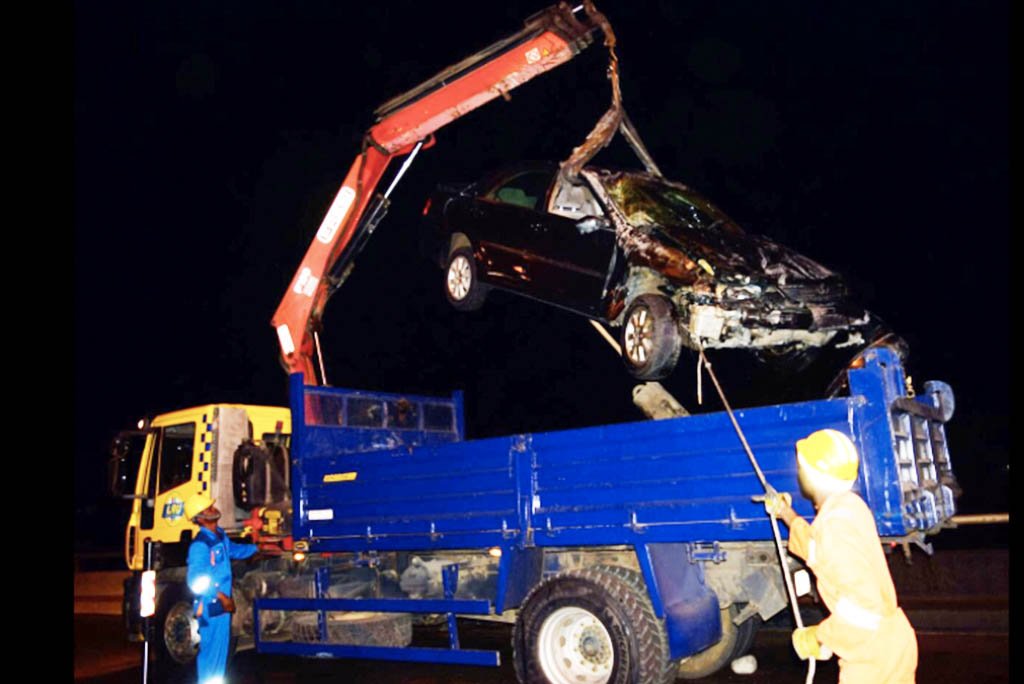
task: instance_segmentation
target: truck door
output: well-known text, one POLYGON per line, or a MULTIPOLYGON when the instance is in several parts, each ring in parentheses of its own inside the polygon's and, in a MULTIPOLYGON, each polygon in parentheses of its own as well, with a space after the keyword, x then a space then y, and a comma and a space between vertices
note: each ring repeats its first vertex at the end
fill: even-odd
POLYGON ((144 539, 163 542, 165 555, 170 561, 178 553, 184 554, 186 550, 171 545, 185 541, 181 534, 186 531, 190 540, 192 527, 184 517, 184 500, 199 490, 193 482, 193 467, 196 445, 196 421, 183 420, 172 424, 158 427, 150 438, 151 447, 147 449, 148 459, 144 457, 138 482, 140 498, 133 507, 133 515, 129 524, 127 550, 133 569, 141 568, 144 539), (137 530, 131 529, 137 523, 137 530))
POLYGON ((191 531, 191 525, 184 517, 184 500, 195 493, 197 488, 192 482, 192 471, 195 454, 196 426, 194 420, 162 427, 159 434, 157 492, 153 511, 155 519, 154 530, 157 540, 165 542, 179 542, 182 530, 191 531))

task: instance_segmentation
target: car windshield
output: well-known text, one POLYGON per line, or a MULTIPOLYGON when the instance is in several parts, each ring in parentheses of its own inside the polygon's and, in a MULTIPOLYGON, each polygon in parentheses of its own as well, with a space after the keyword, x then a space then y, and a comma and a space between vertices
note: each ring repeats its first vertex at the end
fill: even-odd
POLYGON ((602 180, 612 201, 616 203, 626 216, 628 221, 635 226, 656 225, 669 232, 676 227, 702 231, 720 231, 728 233, 743 234, 742 229, 720 210, 695 192, 672 183, 634 174, 623 173, 602 180))

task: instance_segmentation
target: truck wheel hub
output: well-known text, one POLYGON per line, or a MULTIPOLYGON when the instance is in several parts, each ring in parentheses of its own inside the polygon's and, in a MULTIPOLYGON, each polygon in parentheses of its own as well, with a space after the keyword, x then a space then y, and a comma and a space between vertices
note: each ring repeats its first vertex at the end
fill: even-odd
POLYGON ((584 609, 576 607, 565 607, 556 610, 543 621, 537 643, 539 661, 546 678, 553 684, 604 684, 610 680, 614 664, 614 653, 608 631, 595 615, 584 609))

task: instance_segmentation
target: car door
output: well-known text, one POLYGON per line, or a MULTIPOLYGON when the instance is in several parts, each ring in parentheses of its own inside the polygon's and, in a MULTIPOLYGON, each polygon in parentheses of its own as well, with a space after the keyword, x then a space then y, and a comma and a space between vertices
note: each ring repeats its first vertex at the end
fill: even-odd
POLYGON ((466 220, 470 228, 467 232, 476 249, 479 276, 482 281, 520 291, 532 296, 543 296, 535 282, 537 257, 544 253, 546 226, 542 209, 545 205, 553 172, 548 170, 530 170, 512 173, 492 183, 490 188, 466 205, 466 220))
POLYGON ((560 178, 555 180, 546 214, 543 216, 544 254, 537 258, 537 278, 544 281, 544 288, 551 300, 558 304, 589 315, 598 315, 604 311, 604 302, 617 255, 616 234, 594 195, 586 184, 574 185, 560 178))

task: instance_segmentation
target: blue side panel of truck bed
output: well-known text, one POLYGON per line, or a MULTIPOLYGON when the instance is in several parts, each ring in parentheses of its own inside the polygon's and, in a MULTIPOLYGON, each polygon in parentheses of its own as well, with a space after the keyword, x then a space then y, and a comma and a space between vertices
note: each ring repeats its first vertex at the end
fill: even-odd
MULTIPOLYGON (((688 656, 718 641, 721 631, 718 596, 704 583, 703 560, 720 561, 720 541, 771 541, 773 534, 762 505, 751 498, 764 492, 729 418, 723 413, 476 440, 464 440, 461 395, 444 398, 376 393, 303 386, 301 374, 291 381, 293 536, 315 552, 468 550, 501 549, 497 591, 472 612, 500 612, 518 605, 542 577, 545 547, 633 546, 655 614, 664 618, 672 658, 688 656)), ((881 536, 896 537, 938 529, 953 513, 953 477, 943 425, 952 413, 952 391, 942 382, 927 383, 924 396, 909 396, 899 358, 884 347, 863 353, 863 367, 848 372, 849 397, 738 410, 735 415, 770 484, 793 495, 796 512, 812 519, 813 507, 798 491, 794 443, 816 430, 831 428, 851 436, 861 455, 861 469, 855 487, 872 509, 881 536)), ((454 599, 455 578, 440 608, 418 600, 356 600, 344 605, 353 609, 448 613, 451 649, 361 649, 342 645, 256 644, 264 650, 325 655, 497 664, 497 654, 460 651, 453 618, 463 605, 454 599)), ((256 610, 297 608, 284 599, 261 599, 256 610)), ((320 598, 301 609, 327 611, 333 604, 320 598)))
MULTIPOLYGON (((750 499, 763 491, 726 413, 466 441, 461 439, 455 400, 380 394, 378 415, 368 417, 349 410, 350 423, 323 420, 339 412, 322 408, 342 401, 355 402, 361 411, 376 395, 346 390, 302 387, 301 376, 292 376, 294 493, 298 505, 293 525, 296 539, 308 539, 313 551, 482 548, 492 546, 557 546, 675 542, 771 540, 773 532, 761 506, 750 499), (419 422, 399 430, 388 422, 398 399, 412 405, 419 422), (426 430, 424 416, 430 411, 443 416, 426 430), (452 408, 448 424, 443 419, 445 405, 452 408)), ((897 399, 907 402, 899 359, 887 349, 870 350, 863 369, 850 371, 850 397, 737 410, 736 416, 768 480, 779 490, 793 492, 795 510, 809 518, 813 516, 811 504, 798 493, 793 444, 814 430, 832 428, 848 434, 860 450, 863 466, 856 487, 874 512, 882 536, 898 536, 934 526, 953 514, 951 494, 947 505, 941 482, 951 478, 942 427, 927 396, 898 411, 893 405, 897 399), (919 406, 923 414, 907 439, 911 452, 900 455, 895 417, 919 406), (925 446, 932 469, 918 467, 925 446), (901 468, 900 457, 912 465, 901 468)))

